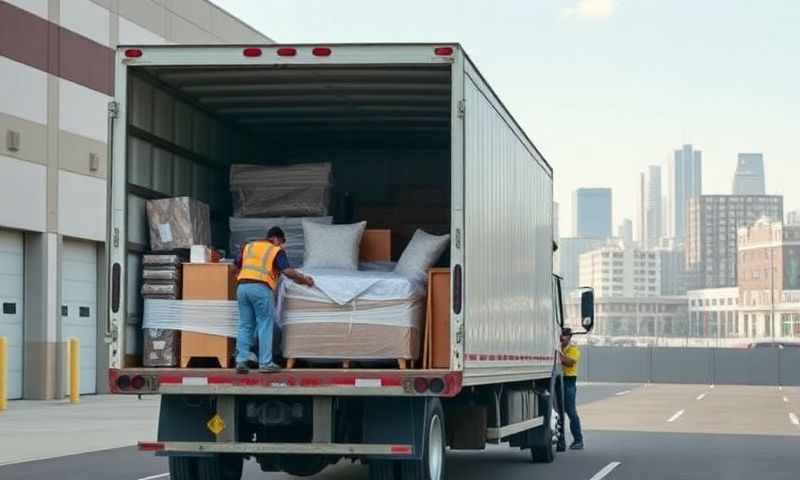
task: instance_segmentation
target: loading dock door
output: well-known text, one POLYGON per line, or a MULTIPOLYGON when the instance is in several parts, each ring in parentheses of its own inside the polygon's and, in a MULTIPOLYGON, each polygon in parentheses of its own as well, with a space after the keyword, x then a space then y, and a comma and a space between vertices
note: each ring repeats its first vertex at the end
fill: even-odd
POLYGON ((19 232, 8 230, 0 229, 0 336, 6 336, 8 343, 8 399, 22 398, 23 332, 23 273, 24 269, 23 256, 23 235, 19 232))
POLYGON ((66 342, 72 337, 77 337, 80 341, 80 394, 96 394, 96 362, 97 314, 96 310, 97 300, 97 248, 95 243, 65 238, 63 242, 62 259, 61 303, 62 341, 66 342))

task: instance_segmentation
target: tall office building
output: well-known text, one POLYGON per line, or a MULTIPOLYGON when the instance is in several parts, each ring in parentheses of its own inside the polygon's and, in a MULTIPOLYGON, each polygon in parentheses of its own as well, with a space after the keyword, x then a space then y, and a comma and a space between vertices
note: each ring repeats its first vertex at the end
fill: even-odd
POLYGON ((582 238, 599 238, 605 240, 612 237, 612 192, 610 188, 580 188, 573 193, 573 222, 575 237, 582 238))
POLYGON ((737 233, 738 229, 750 226, 763 217, 780 222, 783 218, 783 197, 762 195, 703 195, 692 199, 689 210, 688 235, 686 241, 686 265, 691 277, 691 289, 732 287, 737 285, 737 233))
POLYGON ((580 254, 579 275, 580 286, 592 287, 598 297, 605 297, 612 296, 619 297, 656 296, 661 294, 661 276, 660 257, 654 252, 635 247, 629 244, 615 243, 580 254))
POLYGON ((645 221, 647 234, 645 243, 643 243, 643 247, 648 248, 652 248, 656 246, 663 234, 662 225, 663 225, 662 212, 662 195, 661 166, 651 165, 648 170, 646 209, 645 221))
POLYGON ((565 295, 579 287, 579 268, 580 256, 584 253, 601 247, 606 243, 605 239, 589 238, 580 238, 569 237, 561 239, 559 246, 558 257, 558 273, 563 279, 562 288, 565 295))
POLYGON ((636 225, 637 229, 636 234, 636 240, 639 245, 644 246, 647 244, 647 225, 646 218, 647 208, 646 177, 644 172, 641 172, 639 178, 639 186, 637 200, 637 210, 636 225))
POLYGON ((789 225, 800 225, 800 211, 796 210, 792 211, 791 211, 786 214, 786 224, 789 225))
POLYGON ((675 151, 673 157, 668 166, 668 205, 667 236, 674 238, 680 242, 684 240, 687 234, 686 228, 690 200, 699 197, 702 193, 702 152, 694 149, 692 145, 685 145, 680 149, 675 151))
POLYGON ((733 185, 733 195, 765 195, 765 179, 763 157, 762 153, 738 153, 737 165, 733 185))
POLYGON ((618 228, 617 236, 625 245, 629 245, 633 244, 633 221, 627 218, 622 221, 618 228))

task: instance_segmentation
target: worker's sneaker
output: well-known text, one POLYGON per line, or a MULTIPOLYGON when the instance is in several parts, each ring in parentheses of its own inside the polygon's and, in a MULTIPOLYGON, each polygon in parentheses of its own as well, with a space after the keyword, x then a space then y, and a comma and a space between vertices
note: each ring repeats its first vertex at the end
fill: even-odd
POLYGON ((249 362, 237 362, 235 368, 237 373, 241 374, 245 374, 249 373, 250 369, 250 367, 249 362))
POLYGON ((580 442, 576 441, 570 445, 570 449, 573 450, 581 450, 585 447, 584 446, 583 442, 580 442))
POLYGON ((271 362, 265 365, 260 365, 258 371, 264 373, 272 373, 277 372, 281 370, 281 367, 273 362, 271 362))

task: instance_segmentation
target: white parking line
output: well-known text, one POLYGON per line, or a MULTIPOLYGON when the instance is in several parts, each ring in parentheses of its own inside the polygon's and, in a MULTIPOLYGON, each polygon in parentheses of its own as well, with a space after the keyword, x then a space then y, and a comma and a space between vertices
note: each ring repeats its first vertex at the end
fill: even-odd
POLYGON ((164 473, 162 474, 154 475, 137 479, 140 480, 154 480, 169 477, 169 473, 164 473))
POLYGON ((696 400, 703 400, 707 394, 707 392, 701 394, 696 397, 696 400))
POLYGON ((627 394, 630 393, 630 390, 624 390, 626 391, 621 391, 616 393, 615 395, 618 396, 622 396, 627 394))
POLYGON ((671 423, 678 419, 685 411, 686 410, 681 410, 677 412, 671 417, 666 421, 669 423, 671 423))
POLYGON ((607 476, 612 471, 622 463, 620 462, 611 462, 602 469, 595 474, 590 480, 600 480, 607 476))
POLYGON ((792 424, 797 425, 795 426, 800 426, 800 420, 796 414, 792 412, 789 413, 789 418, 792 424))

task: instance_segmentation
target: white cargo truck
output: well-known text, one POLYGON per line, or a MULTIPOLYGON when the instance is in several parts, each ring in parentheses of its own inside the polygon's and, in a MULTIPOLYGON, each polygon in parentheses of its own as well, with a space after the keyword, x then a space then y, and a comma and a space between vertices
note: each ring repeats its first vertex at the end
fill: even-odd
MULTIPOLYGON (((121 46, 117 52, 114 101, 110 104, 108 331, 111 391, 120 394, 161 394, 158 437, 140 443, 140 449, 169 457, 171 479, 240 479, 244 460, 255 459, 263 470, 310 476, 343 459, 368 464, 370 479, 445 479, 445 450, 482 449, 490 442, 531 450, 533 461, 552 462, 555 440, 564 431, 553 431, 551 420, 560 369, 558 335, 563 319, 559 278, 553 275, 552 169, 458 43, 432 44, 259 45, 233 46, 121 46), (141 331, 140 258, 148 243, 144 204, 147 199, 189 195, 210 205, 213 243, 226 248, 227 224, 232 208, 227 182, 230 165, 238 163, 277 165, 320 161, 332 162, 335 181, 332 203, 336 223, 359 220, 357 211, 412 211, 412 218, 384 218, 384 227, 444 225, 450 234, 449 259, 451 282, 448 368, 293 368, 274 373, 237 374, 233 369, 141 368, 141 331), (442 202, 427 207, 433 195, 442 202), (419 195, 407 196, 411 184, 419 195)), ((587 291, 582 302, 583 327, 591 329, 594 317, 592 292, 587 291)))

